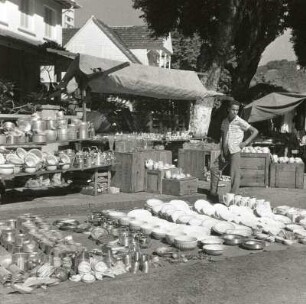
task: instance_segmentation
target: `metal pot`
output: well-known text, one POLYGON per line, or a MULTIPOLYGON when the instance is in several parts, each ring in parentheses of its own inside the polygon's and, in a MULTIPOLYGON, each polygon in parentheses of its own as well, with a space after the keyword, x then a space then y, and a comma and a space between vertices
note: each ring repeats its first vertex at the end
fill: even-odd
POLYGON ((45 120, 37 119, 38 120, 34 119, 36 120, 32 120, 31 124, 32 128, 33 131, 39 133, 41 133, 45 131, 46 129, 46 122, 45 120))
POLYGON ((79 139, 87 139, 88 137, 88 124, 86 122, 82 122, 80 125, 79 130, 79 139))
POLYGON ((3 125, 3 129, 8 130, 6 131, 11 131, 15 129, 16 126, 15 125, 13 122, 5 122, 3 125))
POLYGON ((2 145, 6 144, 6 136, 2 134, 0 136, 0 145, 2 145))
POLYGON ((47 130, 45 134, 46 134, 46 138, 47 142, 52 142, 56 141, 58 134, 57 130, 53 130, 49 129, 50 130, 47 130))
POLYGON ((57 119, 57 125, 58 129, 67 129, 68 125, 68 120, 66 119, 57 119))
POLYGON ((49 130, 56 130, 57 128, 57 120, 53 119, 47 119, 46 122, 46 129, 49 130))
POLYGON ((68 140, 68 129, 58 129, 58 140, 60 141, 64 141, 68 140))
POLYGON ((9 144, 15 144, 16 142, 16 137, 13 135, 9 134, 6 138, 6 143, 9 144))
POLYGON ((46 142, 46 135, 42 134, 34 134, 32 137, 32 141, 36 143, 42 143, 46 142))

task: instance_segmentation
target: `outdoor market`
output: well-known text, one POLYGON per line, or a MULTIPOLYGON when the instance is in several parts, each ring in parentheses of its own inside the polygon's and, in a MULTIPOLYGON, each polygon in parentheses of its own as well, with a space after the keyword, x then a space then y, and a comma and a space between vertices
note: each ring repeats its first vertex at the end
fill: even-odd
MULTIPOLYGON (((247 47, 255 49, 251 63, 243 54, 244 43, 239 40, 244 31, 240 26, 227 32, 223 26, 214 31, 214 20, 209 20, 204 30, 195 20, 190 32, 180 22, 176 33, 169 24, 157 26, 146 1, 132 0, 134 9, 142 11, 146 26, 111 26, 92 15, 78 28, 69 23, 81 6, 72 0, 47 0, 53 9, 43 5, 35 14, 31 1, 17 5, 11 0, 0 3, 0 297, 5 303, 70 303, 74 302, 137 303, 304 303, 306 295, 303 291, 306 236, 305 176, 306 146, 306 89, 295 91, 278 86, 280 77, 275 66, 264 75, 258 64, 266 46, 259 50, 255 40, 247 47), (200 36, 192 38, 199 52, 191 59, 182 45, 190 50, 190 34, 200 36), (6 17, 13 12, 20 18, 20 28, 9 30, 10 20, 6 17), (30 34, 43 19, 45 33, 30 34), (269 76, 264 89, 250 85, 269 76), (229 46, 226 36, 238 31, 229 46), (56 15, 61 13, 63 26, 57 23, 56 15), (173 48, 180 48, 184 55, 180 58, 173 48), (217 41, 207 31, 218 33, 217 41), (20 36, 33 35, 26 40, 20 36), (228 48, 230 55, 223 55, 228 48)), ((175 3, 177 20, 188 18, 179 11, 192 9, 175 3)), ((239 6, 242 24, 248 26, 246 9, 239 6)), ((221 7, 206 9, 219 20, 221 7)), ((284 33, 283 28, 271 41, 284 33)), ((235 19, 221 24, 238 23, 235 19)), ((287 14, 293 14, 294 9, 290 7, 287 14)), ((199 16, 208 17, 202 11, 199 16)))

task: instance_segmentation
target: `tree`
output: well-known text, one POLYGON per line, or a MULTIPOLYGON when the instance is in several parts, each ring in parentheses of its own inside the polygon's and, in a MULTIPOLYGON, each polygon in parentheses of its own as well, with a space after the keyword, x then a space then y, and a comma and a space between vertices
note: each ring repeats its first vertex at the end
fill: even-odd
POLYGON ((142 16, 146 21, 149 28, 153 30, 156 36, 162 36, 175 30, 187 37, 197 34, 201 37, 200 53, 197 59, 197 71, 203 73, 202 81, 207 88, 217 90, 221 88, 230 93, 238 100, 243 98, 255 73, 263 51, 270 43, 288 27, 293 27, 293 39, 300 64, 306 65, 306 57, 305 53, 306 47, 306 0, 166 0, 133 0, 135 9, 142 9, 142 16))

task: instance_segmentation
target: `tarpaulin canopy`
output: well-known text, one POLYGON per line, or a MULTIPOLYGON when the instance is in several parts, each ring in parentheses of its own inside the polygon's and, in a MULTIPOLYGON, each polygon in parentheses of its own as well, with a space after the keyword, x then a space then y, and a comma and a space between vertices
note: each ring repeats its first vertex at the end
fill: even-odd
POLYGON ((144 96, 161 99, 186 100, 195 100, 216 95, 223 95, 214 91, 207 90, 203 85, 195 72, 160 68, 156 67, 117 61, 95 57, 87 55, 79 55, 71 64, 61 84, 66 86, 68 92, 72 92, 76 87, 81 85, 84 90, 88 86, 93 93, 127 94, 144 96))
POLYGON ((271 93, 259 99, 254 101, 246 106, 245 107, 242 115, 249 123, 256 122, 271 119, 279 115, 283 115, 298 106, 306 99, 306 95, 304 95, 293 93, 271 93))

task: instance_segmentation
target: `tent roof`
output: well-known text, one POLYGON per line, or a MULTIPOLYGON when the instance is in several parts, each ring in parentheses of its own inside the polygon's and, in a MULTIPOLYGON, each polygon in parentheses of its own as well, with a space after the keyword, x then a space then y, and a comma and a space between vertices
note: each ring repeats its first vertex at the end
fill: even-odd
POLYGON ((128 94, 162 99, 185 100, 194 100, 210 96, 223 95, 214 91, 208 91, 203 85, 195 72, 191 71, 173 70, 143 65, 110 60, 86 55, 79 55, 71 64, 61 84, 66 86, 69 92, 69 88, 76 89, 76 82, 80 85, 86 83, 92 92, 99 93, 122 94, 128 94))
POLYGON ((259 99, 254 101, 248 105, 244 109, 244 115, 243 113, 244 118, 248 120, 248 122, 256 122, 271 119, 279 115, 283 115, 283 114, 292 110, 299 105, 306 99, 306 95, 299 94, 295 93, 287 93, 271 93, 259 99))

